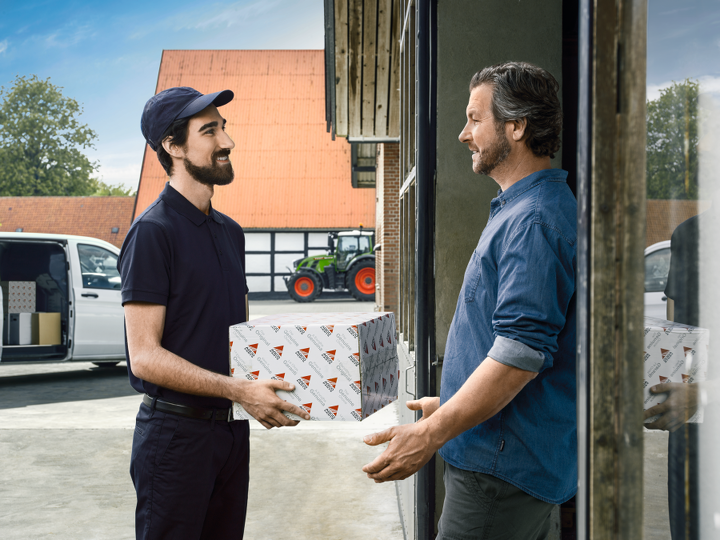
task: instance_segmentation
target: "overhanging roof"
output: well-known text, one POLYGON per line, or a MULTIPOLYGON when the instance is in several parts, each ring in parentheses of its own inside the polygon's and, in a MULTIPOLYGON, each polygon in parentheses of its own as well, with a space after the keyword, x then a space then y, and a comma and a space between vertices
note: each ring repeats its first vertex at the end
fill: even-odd
POLYGON ((399 42, 402 24, 402 1, 396 0, 325 0, 326 118, 329 130, 334 136, 347 137, 349 141, 368 142, 399 141, 400 96, 399 92, 400 76, 400 53, 399 42))

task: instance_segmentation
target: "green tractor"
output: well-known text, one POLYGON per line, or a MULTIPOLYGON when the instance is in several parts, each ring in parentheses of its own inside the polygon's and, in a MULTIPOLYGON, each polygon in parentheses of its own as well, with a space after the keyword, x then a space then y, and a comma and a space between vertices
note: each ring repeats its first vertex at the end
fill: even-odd
POLYGON ((373 243, 374 233, 363 231, 361 226, 360 230, 346 231, 328 234, 328 254, 311 256, 292 261, 292 275, 284 278, 290 296, 297 302, 312 302, 322 293, 323 289, 334 290, 348 290, 356 300, 373 301, 375 296, 375 255, 373 251, 373 243))

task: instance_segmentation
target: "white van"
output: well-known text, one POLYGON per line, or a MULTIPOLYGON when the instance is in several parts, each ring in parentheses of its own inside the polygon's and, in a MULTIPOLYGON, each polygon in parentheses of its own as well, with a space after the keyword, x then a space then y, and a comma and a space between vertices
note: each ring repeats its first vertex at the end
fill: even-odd
POLYGON ((117 268, 118 248, 107 242, 93 238, 67 235, 24 233, 0 233, 0 280, 3 296, 2 316, 3 320, 2 353, 0 357, 0 366, 24 363, 82 361, 90 361, 103 366, 114 365, 125 359, 124 328, 124 315, 121 303, 121 279, 117 268), (28 304, 18 304, 18 290, 23 285, 34 293, 28 304))

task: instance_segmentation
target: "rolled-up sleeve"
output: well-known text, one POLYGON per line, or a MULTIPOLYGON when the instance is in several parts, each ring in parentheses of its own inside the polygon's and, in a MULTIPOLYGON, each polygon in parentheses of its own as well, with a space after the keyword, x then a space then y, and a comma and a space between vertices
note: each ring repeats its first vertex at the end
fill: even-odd
POLYGON ((493 330, 495 341, 488 356, 496 361, 525 370, 539 372, 553 365, 552 353, 558 350, 557 339, 565 324, 568 307, 575 290, 575 246, 555 230, 538 223, 532 223, 519 230, 506 243, 498 261, 498 291, 496 308, 493 317, 493 330))
POLYGON ((122 283, 121 297, 123 306, 126 302, 136 301, 152 303, 167 306, 170 287, 171 254, 168 240, 161 226, 155 223, 142 221, 134 224, 131 228, 124 242, 118 262, 122 283))

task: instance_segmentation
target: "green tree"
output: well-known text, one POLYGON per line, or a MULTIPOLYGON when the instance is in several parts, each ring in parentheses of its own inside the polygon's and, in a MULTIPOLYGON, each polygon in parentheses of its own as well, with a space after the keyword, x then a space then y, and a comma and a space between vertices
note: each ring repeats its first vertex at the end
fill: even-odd
POLYGON ((93 147, 93 141, 97 139, 96 133, 86 125, 79 122, 77 117, 83 113, 77 101, 62 95, 61 87, 51 84, 49 78, 43 80, 34 75, 29 77, 17 76, 11 88, 0 87, 0 196, 44 196, 93 195, 98 189, 98 181, 90 176, 98 169, 98 163, 90 161, 82 151, 93 147))
POLYGON ((660 98, 647 102, 647 199, 698 199, 698 104, 699 82, 687 79, 682 82, 676 82, 660 91, 660 98))
POLYGON ((134 196, 137 192, 131 188, 124 188, 120 186, 115 186, 106 184, 102 181, 98 180, 96 184, 96 188, 94 193, 91 194, 94 196, 134 196))

